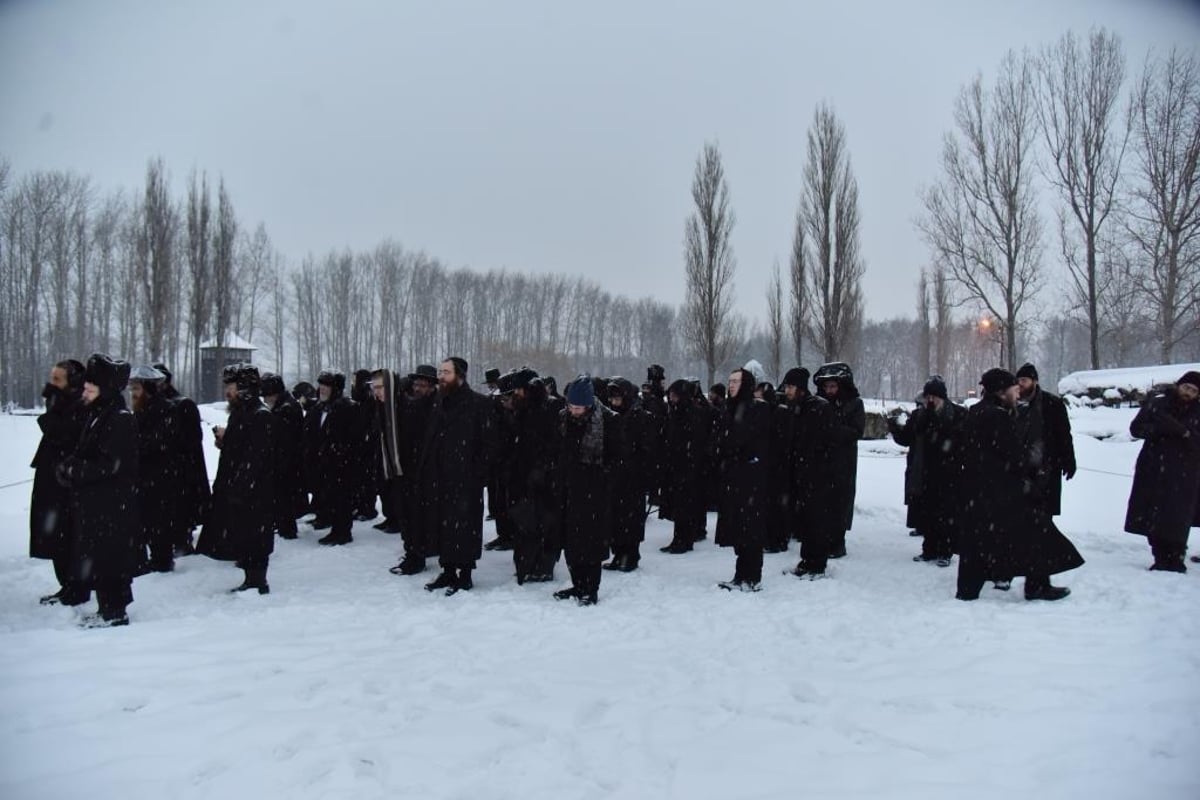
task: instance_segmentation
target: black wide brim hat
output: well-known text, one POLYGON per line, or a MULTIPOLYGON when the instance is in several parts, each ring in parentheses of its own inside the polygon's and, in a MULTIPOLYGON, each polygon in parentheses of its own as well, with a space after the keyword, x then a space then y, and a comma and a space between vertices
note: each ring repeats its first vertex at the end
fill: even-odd
POLYGON ((98 387, 102 394, 117 394, 124 390, 127 386, 131 370, 130 364, 122 360, 112 358, 105 354, 96 353, 89 358, 84 371, 84 381, 98 387))
POLYGON ((436 384, 437 380, 437 373, 436 368, 431 365, 422 364, 417 366, 414 372, 408 375, 409 380, 413 381, 420 380, 426 380, 436 384))

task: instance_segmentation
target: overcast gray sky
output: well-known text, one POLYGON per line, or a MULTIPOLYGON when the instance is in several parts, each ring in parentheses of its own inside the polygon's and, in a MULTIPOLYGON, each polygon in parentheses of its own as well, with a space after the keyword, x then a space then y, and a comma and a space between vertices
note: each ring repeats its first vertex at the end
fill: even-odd
POLYGON ((816 103, 828 99, 845 124, 860 190, 867 313, 876 318, 913 312, 916 275, 927 254, 913 226, 919 188, 936 176, 938 154, 957 90, 979 70, 988 76, 1008 48, 1037 47, 1070 30, 1104 25, 1120 33, 1134 74, 1148 49, 1200 42, 1200 15, 1193 4, 1163 0, 891 2, 346 2, 205 0, 201 2, 26 2, 0 2, 0 151, 18 172, 62 167, 90 175, 99 187, 140 189, 148 157, 164 156, 178 196, 192 167, 223 174, 241 219, 251 226, 262 220, 289 262, 339 247, 367 248, 388 236, 458 266, 588 274, 612 291, 680 303, 683 292, 682 241, 694 160, 706 139, 720 142, 738 222, 734 232, 739 310, 761 318, 769 269, 777 258, 786 270, 808 126, 816 103))

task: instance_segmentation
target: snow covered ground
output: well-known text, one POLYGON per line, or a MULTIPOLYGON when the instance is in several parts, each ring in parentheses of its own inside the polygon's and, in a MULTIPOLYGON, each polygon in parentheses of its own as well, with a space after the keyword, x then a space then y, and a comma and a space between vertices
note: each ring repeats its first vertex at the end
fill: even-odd
MULTIPOLYGON (((1120 531, 1137 442, 1076 437, 1082 471, 1066 488, 1062 523, 1089 563, 1056 580, 1074 589, 1071 598, 1056 604, 1025 603, 1018 585, 968 604, 953 600, 955 571, 910 562, 918 541, 907 536, 901 499, 903 457, 891 442, 862 443, 857 516, 847 559, 834 563, 831 580, 805 584, 780 574, 798 554, 768 555, 761 594, 728 594, 713 586, 733 573, 733 554, 705 542, 688 556, 663 556, 667 524, 651 523, 641 571, 604 577, 598 607, 553 602, 548 585, 515 586, 508 553, 485 553, 473 592, 448 598, 421 591, 424 579, 390 576, 400 541, 359 524, 351 547, 320 548, 312 531, 276 546, 269 596, 227 595, 241 573, 200 556, 180 560, 177 573, 138 578, 129 628, 88 631, 75 627, 80 610, 38 606, 37 597, 55 588, 49 563, 26 559, 29 484, 0 489, 0 793, 7 800, 74 798, 716 798, 1200 798, 1200 566, 1187 575, 1149 573, 1146 542, 1120 531)), ((26 479, 38 432, 32 417, 0 416, 0 485, 26 479)), ((1111 433, 1127 427, 1129 415, 1080 418, 1076 427, 1111 433)))

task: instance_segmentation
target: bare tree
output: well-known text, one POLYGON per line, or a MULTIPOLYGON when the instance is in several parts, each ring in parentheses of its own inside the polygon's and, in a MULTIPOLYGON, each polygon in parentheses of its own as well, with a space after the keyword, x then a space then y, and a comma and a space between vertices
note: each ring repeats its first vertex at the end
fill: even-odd
POLYGON ((767 333, 769 349, 769 367, 774 380, 778 381, 781 376, 785 327, 783 308, 784 295, 779 262, 775 261, 767 291, 768 316, 767 321, 767 333))
POLYGON ((949 284, 945 270, 938 265, 933 268, 931 291, 931 302, 933 309, 933 362, 934 372, 944 376, 948 367, 951 347, 950 337, 954 323, 952 316, 952 303, 949 284))
POLYGON ((1100 285, 1097 262, 1097 245, 1101 231, 1116 206, 1118 182, 1129 131, 1121 122, 1118 107, 1125 74, 1125 61, 1119 37, 1100 28, 1092 31, 1084 45, 1069 31, 1052 47, 1045 49, 1038 60, 1040 85, 1039 120, 1051 163, 1046 175, 1059 194, 1064 207, 1059 210, 1063 256, 1072 282, 1073 300, 1081 306, 1089 332, 1090 368, 1100 369, 1100 285))
POLYGON ((198 182, 194 171, 190 177, 187 198, 187 259, 190 282, 188 313, 188 329, 189 335, 187 347, 188 358, 191 365, 191 386, 193 392, 199 391, 201 383, 199 347, 211 330, 212 302, 212 267, 210 253, 210 225, 211 207, 206 175, 201 175, 198 182))
POLYGON ((214 332, 218 355, 217 362, 218 368, 225 364, 225 350, 233 316, 234 292, 234 249, 237 236, 237 224, 236 217, 222 177, 219 183, 216 224, 212 236, 212 293, 215 316, 214 332))
POLYGON ((917 322, 918 326, 917 359, 918 371, 926 375, 931 374, 932 345, 930 303, 930 290, 927 270, 921 269, 917 290, 917 322))
POLYGON ((923 193, 924 214, 917 222, 933 252, 934 259, 963 290, 967 299, 977 302, 1001 325, 1002 346, 1001 363, 1016 364, 1018 328, 1025 322, 1024 314, 1041 280, 1042 231, 1032 179, 1036 125, 1034 69, 1030 57, 1009 52, 1003 60, 994 86, 986 91, 980 75, 962 89, 954 107, 957 132, 947 133, 943 147, 941 180, 923 193))
POLYGON ((857 183, 851 167, 844 127, 828 105, 822 104, 816 110, 807 135, 807 155, 794 245, 793 274, 803 274, 803 305, 805 309, 805 331, 821 350, 825 361, 851 357, 851 350, 862 315, 860 282, 865 269, 859 247, 860 220, 857 183))
POLYGON ((176 281, 174 243, 177 221, 176 209, 168 188, 168 178, 163 160, 158 158, 150 162, 147 169, 137 246, 137 275, 141 291, 142 307, 139 316, 143 320, 145 353, 152 361, 164 358, 172 289, 176 281))
POLYGON ((1200 303, 1200 109, 1200 67, 1194 52, 1186 54, 1174 49, 1164 58, 1148 58, 1133 97, 1132 134, 1137 163, 1137 173, 1131 195, 1129 232, 1140 253, 1143 265, 1141 287, 1156 319, 1162 363, 1170 363, 1175 346, 1197 328, 1200 303))
POLYGON ((717 368, 731 356, 739 338, 733 312, 733 280, 736 264, 729 239, 736 220, 729 203, 729 193, 720 153, 716 144, 706 143, 696 162, 691 196, 697 208, 685 223, 685 241, 686 291, 683 322, 687 341, 695 354, 706 366, 708 384, 712 383, 717 368))

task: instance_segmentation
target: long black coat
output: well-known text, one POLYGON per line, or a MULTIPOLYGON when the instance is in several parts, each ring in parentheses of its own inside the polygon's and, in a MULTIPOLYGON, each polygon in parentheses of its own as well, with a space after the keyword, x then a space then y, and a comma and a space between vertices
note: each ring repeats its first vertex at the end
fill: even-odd
POLYGON ((922 532, 928 531, 933 524, 951 524, 956 510, 961 506, 958 496, 962 478, 961 454, 965 437, 963 429, 966 421, 967 409, 947 401, 939 413, 923 405, 915 410, 902 428, 893 427, 892 433, 895 443, 909 448, 905 476, 905 502, 908 507, 908 526, 922 532))
POLYGON ((538 397, 525 407, 516 409, 511 419, 509 432, 511 455, 505 462, 506 470, 505 482, 508 487, 509 513, 514 523, 526 531, 538 531, 554 543, 561 519, 557 470, 560 446, 559 413, 545 397, 538 397))
POLYGON ((90 414, 74 453, 64 462, 71 470, 71 507, 74 551, 73 556, 81 584, 89 586, 131 580, 140 555, 141 531, 137 502, 138 464, 138 440, 136 420, 125 404, 123 397, 118 394, 97 398, 89 408, 90 414))
POLYGON ((569 409, 563 409, 560 414, 561 447, 559 459, 559 482, 561 487, 562 531, 564 553, 568 566, 596 566, 608 557, 612 539, 612 472, 629 458, 629 450, 622 419, 615 413, 597 401, 590 413, 579 419, 572 418, 569 409), (603 428, 602 459, 589 462, 583 444, 593 415, 601 415, 603 428))
POLYGON ((174 418, 173 428, 175 435, 168 466, 179 492, 178 499, 179 505, 176 522, 189 530, 204 523, 211 503, 211 492, 203 446, 203 430, 197 405, 189 398, 183 396, 172 389, 164 391, 174 418))
POLYGON ((165 531, 176 518, 185 488, 183 474, 173 469, 174 450, 179 438, 175 428, 177 417, 169 400, 155 393, 147 397, 144 407, 134 414, 137 422, 139 467, 138 476, 138 497, 140 517, 147 544, 150 531, 165 531))
POLYGON ((327 513, 344 515, 359 498, 364 473, 357 461, 364 457, 364 417, 359 406, 343 395, 315 407, 312 423, 315 429, 315 467, 317 478, 317 492, 322 507, 327 513))
POLYGON ((736 402, 731 399, 722 412, 716 445, 717 465, 720 478, 719 507, 715 541, 721 547, 762 547, 766 536, 767 496, 773 415, 771 407, 763 400, 752 399, 736 402))
POLYGON ((302 408, 285 392, 271 410, 274 420, 276 447, 275 503, 277 520, 294 519, 304 514, 306 500, 303 479, 303 454, 304 420, 302 408))
POLYGON ((973 563, 983 579, 1005 579, 1021 575, 1053 575, 1079 566, 1084 562, 1073 546, 1058 530, 1042 507, 1032 499, 1032 475, 1016 425, 1014 414, 993 397, 986 397, 969 410, 965 426, 964 481, 962 496, 965 500, 964 523, 958 548, 963 561, 973 563))
POLYGON ((685 399, 670 410, 665 427, 665 457, 662 463, 662 493, 659 517, 677 522, 690 521, 703 527, 708 506, 707 484, 711 470, 712 446, 712 419, 710 407, 698 404, 694 399, 685 399))
POLYGON ((857 389, 848 381, 841 381, 838 396, 829 402, 836 416, 832 431, 832 445, 829 467, 831 471, 832 488, 831 492, 832 516, 831 520, 840 531, 848 531, 852 528, 856 490, 858 458, 858 442, 865 431, 865 410, 857 389))
POLYGON ((429 536, 430 555, 437 554, 444 565, 465 566, 475 563, 482 556, 483 492, 494 457, 495 445, 492 406, 488 398, 475 392, 465 383, 448 395, 440 391, 435 397, 418 468, 418 484, 424 508, 425 529, 429 536))
POLYGON ((1196 501, 1200 490, 1200 402, 1183 404, 1173 396, 1154 396, 1140 409, 1130 427, 1132 436, 1144 440, 1137 460, 1124 528, 1128 532, 1179 545, 1186 545, 1191 527, 1200 526, 1200 504, 1196 501))
POLYGON ((1026 461, 1032 473, 1034 497, 1051 516, 1060 515, 1063 471, 1075 472, 1076 462, 1068 414, 1064 401, 1059 397, 1036 388, 1029 401, 1018 408, 1018 429, 1026 450, 1026 461))
POLYGON ((806 394, 803 398, 784 407, 787 416, 781 434, 784 444, 785 471, 790 503, 790 513, 795 529, 802 535, 821 532, 822 538, 833 532, 841 520, 835 516, 831 502, 833 487, 833 476, 829 466, 834 440, 835 414, 831 405, 821 397, 806 394))
POLYGON ((62 394, 53 399, 46 412, 38 416, 38 424, 43 434, 30 466, 35 470, 30 511, 30 557, 47 559, 64 558, 70 554, 71 521, 70 514, 70 491, 59 484, 55 477, 55 468, 74 451, 89 413, 79 397, 62 394))
POLYGON ((274 547, 276 448, 276 434, 273 415, 258 399, 231 409, 222 442, 217 474, 213 487, 212 510, 197 543, 197 552, 219 560, 259 559, 269 555, 274 547))

